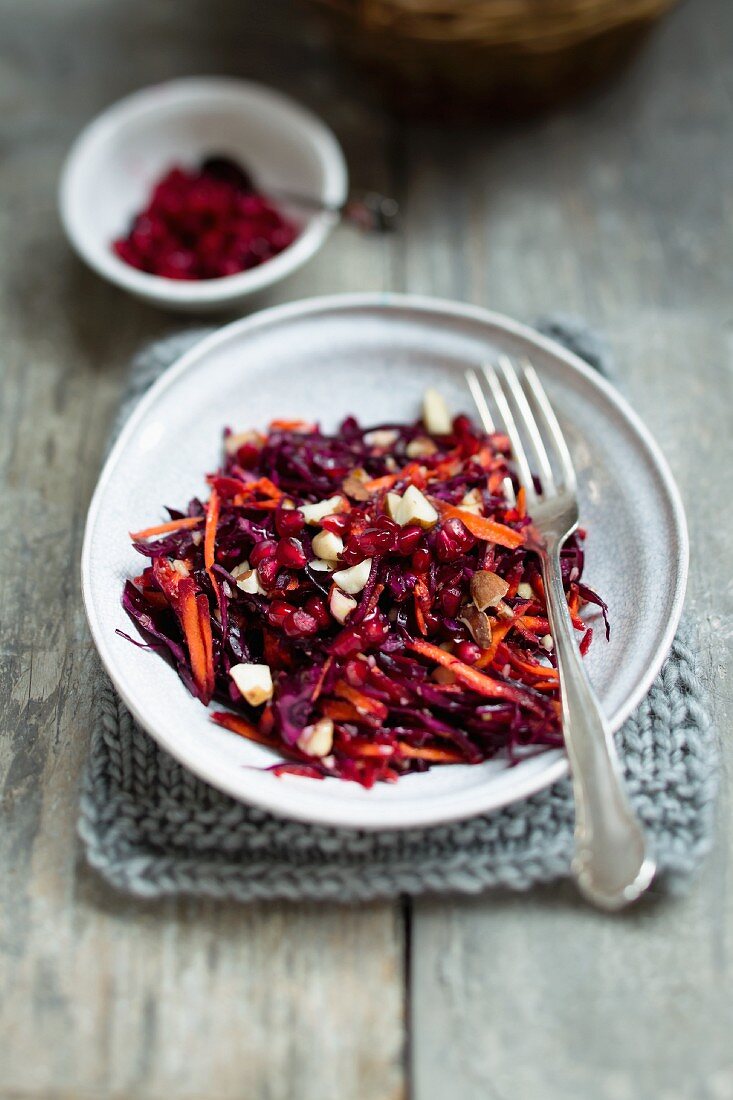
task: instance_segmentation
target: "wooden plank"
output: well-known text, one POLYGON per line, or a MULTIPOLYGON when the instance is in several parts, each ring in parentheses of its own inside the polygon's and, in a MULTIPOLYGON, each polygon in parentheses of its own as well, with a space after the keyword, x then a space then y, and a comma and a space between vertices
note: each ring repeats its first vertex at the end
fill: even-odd
MULTIPOLYGON (((732 379, 731 335, 721 320, 729 314, 731 227, 725 186, 733 167, 729 134, 732 12, 724 0, 705 0, 677 11, 622 81, 587 104, 521 130, 488 131, 460 143, 426 132, 414 134, 408 144, 409 192, 415 196, 406 266, 411 287, 461 295, 528 319, 556 307, 583 313, 612 335, 624 387, 666 451, 685 498, 694 543, 688 607, 703 624, 701 658, 709 670, 717 727, 725 735, 733 709, 728 669, 733 641, 730 496, 732 379), (447 226, 436 214, 457 187, 453 219, 447 226), (471 278, 456 264, 456 253, 465 258, 471 278)), ((641 908, 621 918, 599 915, 579 903, 570 885, 518 897, 499 893, 473 901, 421 901, 413 909, 411 968, 412 1062, 417 1099, 606 1100, 716 1100, 733 1095, 731 976, 730 802, 726 797, 720 809, 717 845, 701 879, 687 897, 641 908)))
MULTIPOLYGON (((0 438, 3 502, 0 518, 0 619, 1 628, 0 767, 4 823, 0 833, 1 926, 0 1095, 5 1098, 134 1098, 138 1100, 234 1100, 244 1096, 281 1100, 336 1100, 348 1095, 373 1100, 403 1096, 403 932, 400 906, 230 905, 190 901, 143 904, 115 895, 83 867, 75 834, 79 774, 83 763, 93 701, 92 651, 79 598, 78 564, 84 515, 129 357, 144 342, 181 324, 132 302, 85 271, 70 255, 57 224, 54 189, 64 150, 83 122, 120 94, 168 75, 227 70, 279 83, 332 117, 364 182, 384 187, 386 134, 378 115, 334 96, 318 41, 303 50, 301 16, 287 14, 293 37, 282 38, 285 5, 222 3, 213 8, 192 3, 153 5, 144 0, 5 2, 0 13, 0 149, 0 243, 0 359, 3 374, 0 438)), ((273 300, 387 283, 393 261, 388 241, 361 241, 343 229, 314 262, 273 300)))

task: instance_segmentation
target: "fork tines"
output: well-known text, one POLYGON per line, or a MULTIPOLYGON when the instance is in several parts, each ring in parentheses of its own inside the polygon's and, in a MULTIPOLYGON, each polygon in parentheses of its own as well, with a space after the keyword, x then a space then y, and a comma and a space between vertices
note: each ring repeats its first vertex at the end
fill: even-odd
POLYGON ((519 478, 529 499, 535 498, 539 493, 549 496, 561 491, 575 493, 576 478, 569 450, 550 402, 534 368, 527 360, 515 364, 507 355, 501 355, 496 364, 486 363, 478 370, 470 367, 466 372, 466 379, 484 429, 490 434, 497 430, 497 421, 492 413, 488 398, 492 401, 500 426, 510 440, 519 478), (541 490, 532 472, 531 459, 535 459, 541 490))

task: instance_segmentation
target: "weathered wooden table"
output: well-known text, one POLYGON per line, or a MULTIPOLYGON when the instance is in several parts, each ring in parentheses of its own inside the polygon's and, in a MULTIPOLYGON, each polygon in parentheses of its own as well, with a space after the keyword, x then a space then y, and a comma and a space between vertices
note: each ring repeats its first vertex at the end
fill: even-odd
POLYGON ((136 304, 89 273, 70 255, 58 225, 54 189, 63 154, 76 131, 101 107, 138 86, 176 75, 227 71, 280 85, 324 114, 345 145, 354 182, 398 195, 406 215, 403 239, 363 240, 344 229, 278 299, 335 291, 390 287, 460 298, 528 319, 554 309, 576 310, 610 333, 625 388, 665 449, 685 496, 694 540, 689 605, 704 625, 703 652, 720 732, 727 733, 732 696, 724 673, 731 648, 731 398, 733 7, 725 0, 701 0, 677 10, 615 87, 551 119, 506 129, 405 127, 364 101, 358 80, 339 71, 301 11, 251 0, 0 0, 0 361, 2 365, 0 559, 2 829, 2 991, 0 1093, 3 1098, 125 1098, 144 1100, 387 1100, 411 1094, 417 1100, 725 1100, 733 1096, 731 965, 733 900, 724 802, 716 850, 691 895, 611 919, 580 905, 571 886, 512 896, 359 906, 261 905, 252 907, 185 901, 143 905, 107 890, 82 864, 75 834, 78 783, 90 725, 93 655, 79 596, 78 563, 84 515, 130 356, 142 343, 179 323, 136 304))

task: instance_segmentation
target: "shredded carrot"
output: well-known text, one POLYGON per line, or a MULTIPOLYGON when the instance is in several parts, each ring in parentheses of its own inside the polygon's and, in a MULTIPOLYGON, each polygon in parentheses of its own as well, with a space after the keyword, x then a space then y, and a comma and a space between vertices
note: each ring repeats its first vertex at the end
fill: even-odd
POLYGON ((480 669, 486 668, 491 665, 494 659, 499 645, 503 639, 515 625, 514 619, 497 623, 492 625, 492 642, 489 648, 483 651, 482 655, 477 661, 474 667, 480 669))
POLYGON ((500 471, 493 471, 488 478, 488 487, 489 491, 492 496, 497 496, 502 494, 503 481, 505 475, 500 471))
POLYGON ((559 675, 557 670, 538 663, 534 663, 525 659, 511 646, 502 643, 498 651, 496 659, 501 664, 508 662, 512 667, 521 672, 544 680, 557 682, 559 675))
POLYGON ((243 494, 238 494, 233 500, 233 505, 246 508, 266 511, 278 508, 278 501, 274 500, 256 501, 243 494))
POLYGON ((388 709, 384 703, 367 695, 350 685, 345 680, 341 680, 335 685, 334 694, 352 704, 360 714, 383 720, 387 717, 388 709))
POLYGON ((267 477, 260 477, 255 480, 242 483, 242 488, 239 495, 246 498, 258 494, 268 497, 274 500, 280 500, 284 495, 282 491, 267 477))
POLYGON ((203 522, 203 517, 185 517, 154 526, 135 532, 129 533, 131 539, 135 541, 156 536, 170 533, 181 530, 191 529, 197 526, 203 522))
POLYGON ((428 472, 418 462, 410 462, 399 471, 364 481, 363 486, 365 490, 371 493, 391 488, 399 482, 405 481, 419 488, 424 487, 427 480, 439 476, 437 469, 428 472))
POLYGON ((399 481, 402 475, 399 471, 398 473, 384 475, 380 477, 369 479, 364 481, 363 486, 366 491, 372 493, 391 488, 399 481))
POLYGON ((215 723, 247 739, 274 749, 281 751, 282 747, 271 738, 259 732, 256 727, 241 717, 227 712, 214 712, 210 716, 215 723))
POLYGON ((324 716, 330 718, 335 722, 361 722, 361 716, 352 703, 340 700, 326 699, 322 701, 321 710, 324 716))
POLYGON ((435 502, 442 514, 450 518, 458 518, 475 537, 488 542, 496 543, 507 548, 514 549, 524 544, 525 538, 523 532, 516 531, 503 524, 476 515, 463 509, 440 502, 435 502))
POLYGON ((204 697, 210 698, 209 685, 209 665, 206 644, 202 635, 200 610, 195 595, 194 583, 185 579, 179 586, 179 606, 178 611, 189 652, 193 677, 197 687, 204 697))
POLYGON ((213 570, 215 559, 215 540, 220 511, 220 499, 216 489, 212 489, 207 509, 204 540, 204 560, 205 568, 219 603, 219 588, 213 570))
POLYGON ((518 491, 516 497, 516 509, 519 517, 523 519, 526 515, 526 491, 524 486, 521 486, 518 491))
MULTIPOLYGON (((311 695, 311 702, 317 701, 322 691, 324 682, 333 662, 333 657, 329 656, 324 663, 320 674, 311 695)), ((297 586, 297 582, 293 582, 296 588, 297 586)))
POLYGON ((532 684, 533 690, 540 691, 555 692, 558 687, 558 680, 543 680, 541 681, 537 681, 532 684))
POLYGON ((465 758, 457 753, 442 749, 427 747, 418 748, 401 741, 397 741, 396 746, 400 755, 407 758, 420 759, 428 762, 449 764, 450 763, 466 763, 465 758))
POLYGON ((307 433, 311 433, 315 431, 316 425, 300 419, 284 419, 275 419, 271 421, 269 427, 271 431, 291 431, 307 433))
POLYGON ((546 634, 549 630, 549 623, 546 618, 534 616, 522 615, 514 619, 514 624, 519 628, 523 628, 533 633, 539 633, 546 634))
POLYGON ((414 600, 415 616, 418 628, 424 637, 427 633, 427 628, 425 614, 425 609, 430 607, 430 597, 429 590, 425 581, 422 577, 418 576, 414 585, 414 600))
POLYGON ((378 603, 385 586, 381 583, 374 586, 371 594, 365 602, 363 606, 361 617, 362 617, 362 621, 368 617, 376 607, 378 603))
POLYGON ((213 650, 213 641, 211 627, 210 613, 208 600, 205 594, 201 593, 196 598, 199 620, 199 631, 204 650, 206 666, 206 693, 210 698, 213 694, 215 687, 215 676, 213 650))
POLYGON ((536 709, 532 699, 521 689, 514 686, 501 683, 477 670, 475 666, 466 665, 455 657, 433 644, 419 640, 412 640, 407 643, 409 648, 421 655, 451 670, 458 680, 478 693, 490 698, 500 698, 536 709))
POLYGON ((494 460, 494 451, 489 447, 482 447, 473 457, 475 461, 485 469, 489 469, 494 460))

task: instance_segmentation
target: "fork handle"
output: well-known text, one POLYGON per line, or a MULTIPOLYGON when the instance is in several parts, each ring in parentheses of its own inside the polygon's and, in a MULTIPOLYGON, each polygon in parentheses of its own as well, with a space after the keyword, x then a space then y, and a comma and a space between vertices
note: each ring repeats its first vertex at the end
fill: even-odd
POLYGON ((573 871, 580 889, 587 899, 605 909, 616 910, 633 901, 647 888, 655 873, 655 864, 649 853, 645 836, 625 793, 614 739, 591 686, 577 646, 562 581, 560 562, 560 541, 540 554, 549 620, 556 652, 561 692, 563 731, 571 768, 576 814, 573 871))

